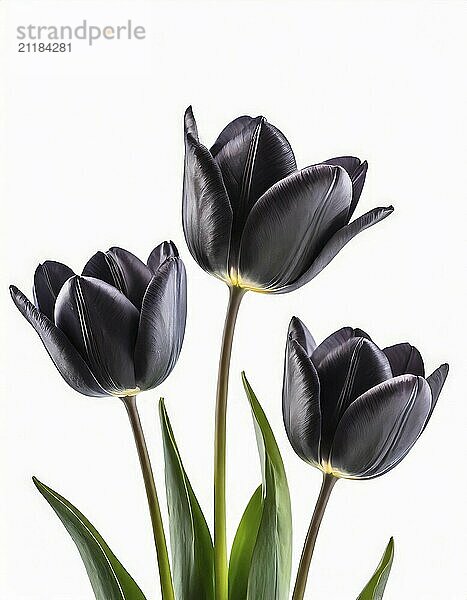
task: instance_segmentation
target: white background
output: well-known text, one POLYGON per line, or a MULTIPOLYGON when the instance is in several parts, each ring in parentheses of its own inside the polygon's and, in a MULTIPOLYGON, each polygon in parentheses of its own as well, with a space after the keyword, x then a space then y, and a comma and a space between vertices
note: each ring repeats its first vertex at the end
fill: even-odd
POLYGON ((301 167, 347 152, 369 160, 370 170, 357 213, 393 203, 396 213, 354 240, 319 277, 297 292, 282 296, 247 295, 242 306, 234 349, 229 411, 228 480, 230 541, 245 504, 260 478, 252 424, 238 374, 245 369, 268 415, 279 442, 288 474, 294 513, 294 572, 320 483, 320 474, 293 454, 283 430, 280 405, 283 352, 287 325, 292 314, 302 317, 318 340, 345 324, 364 327, 381 346, 408 340, 420 348, 429 371, 448 360, 452 370, 429 427, 405 461, 387 476, 368 482, 342 481, 336 486, 319 537, 306 596, 315 600, 354 600, 374 569, 391 534, 396 538, 396 557, 384 600, 466 600, 466 459, 465 323, 466 81, 466 2, 149 2, 28 1, 1 2, 5 75, 7 157, 2 161, 5 187, 1 238, 4 261, 1 286, 2 388, 0 427, 2 431, 2 547, 0 597, 10 600, 92 600, 92 592, 77 551, 59 521, 31 484, 33 473, 71 500, 92 520, 150 599, 158 598, 154 555, 142 481, 124 409, 118 400, 85 399, 68 388, 55 370, 35 334, 11 304, 6 287, 12 281, 29 294, 37 262, 57 258, 79 271, 89 256, 116 243, 145 258, 156 243, 171 238, 178 244, 189 275, 189 317, 183 351, 175 371, 159 390, 142 395, 139 402, 162 498, 163 467, 156 408, 158 396, 165 395, 183 458, 202 505, 211 523, 213 410, 218 352, 227 294, 221 283, 201 271, 188 253, 180 224, 183 157, 182 116, 187 104, 193 104, 202 140, 209 145, 227 122, 240 114, 263 114, 287 134, 301 167), (74 42, 71 54, 18 54, 17 25, 125 24, 128 18, 148 31, 145 41, 74 42))

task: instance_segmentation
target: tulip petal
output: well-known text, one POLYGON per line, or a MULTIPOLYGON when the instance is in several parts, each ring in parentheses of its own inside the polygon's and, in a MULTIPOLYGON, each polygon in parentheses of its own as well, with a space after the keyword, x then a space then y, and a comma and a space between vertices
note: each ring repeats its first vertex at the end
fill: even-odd
POLYGON ((152 273, 149 267, 143 263, 140 259, 130 252, 124 249, 117 247, 112 247, 106 254, 113 259, 120 272, 124 282, 124 290, 121 290, 130 301, 139 309, 141 305, 146 289, 152 277, 152 273))
POLYGON ((125 293, 125 282, 120 268, 109 252, 98 251, 90 258, 84 267, 82 272, 82 276, 98 279, 116 288, 123 293, 125 293))
POLYGON ((402 375, 384 382, 365 393, 352 403, 344 414, 337 428, 331 450, 330 459, 332 469, 337 475, 349 478, 360 478, 365 479, 379 476, 396 466, 408 452, 421 434, 430 411, 431 397, 430 388, 423 378, 412 375, 402 375))
POLYGON ((54 310, 56 298, 61 288, 67 279, 73 276, 74 272, 67 266, 59 262, 53 261, 47 261, 39 265, 36 270, 34 276, 34 284, 33 293, 36 306, 47 318, 53 322, 54 314, 54 310))
POLYGON ((347 409, 357 398, 367 391, 386 380, 390 379, 392 375, 388 359, 382 351, 371 341, 362 337, 352 337, 346 342, 338 346, 323 359, 316 368, 319 378, 321 389, 321 406, 323 439, 321 451, 324 461, 329 453, 333 435, 340 420, 347 409))
POLYGON ((86 362, 101 386, 111 395, 121 396, 136 388, 133 357, 139 318, 139 312, 126 296, 112 286, 98 279, 75 276, 66 282, 57 299, 55 310, 55 323, 67 336, 86 362))
POLYGON ((241 241, 239 263, 239 279, 242 287, 272 291, 278 291, 300 278, 310 267, 316 256, 332 235, 347 222, 347 214, 352 192, 350 178, 343 168, 323 165, 309 167, 294 173, 273 186, 260 198, 251 211, 245 226, 241 241))
POLYGON ((286 354, 283 388, 283 418, 287 435, 294 450, 302 459, 316 466, 320 464, 321 417, 320 402, 320 384, 317 373, 304 348, 295 340, 288 339, 286 354))
POLYGON ((163 263, 170 257, 178 257, 179 255, 178 250, 175 244, 171 240, 170 242, 164 241, 164 242, 155 247, 151 253, 148 258, 147 264, 154 275, 163 263))
POLYGON ((349 224, 341 228, 327 243, 313 262, 311 266, 302 276, 298 277, 295 281, 281 289, 275 291, 275 293, 284 293, 296 290, 310 281, 315 277, 329 264, 348 242, 361 232, 382 220, 391 214, 395 209, 391 206, 386 208, 376 208, 366 213, 349 224))
POLYGON ((449 365, 445 363, 439 367, 430 375, 426 379, 429 386, 431 390, 432 397, 430 413, 429 419, 436 405, 439 396, 443 387, 449 371, 449 365))
POLYGON ((368 168, 368 163, 365 161, 361 162, 359 158, 350 156, 343 156, 330 159, 321 163, 324 164, 340 166, 345 169, 351 178, 353 190, 352 199, 349 212, 349 219, 352 217, 361 195, 365 181, 368 168))
POLYGON ((211 152, 222 173, 223 180, 228 194, 233 211, 233 252, 231 258, 231 265, 236 266, 239 241, 247 218, 253 206, 263 193, 276 183, 296 170, 296 163, 290 144, 282 133, 275 127, 267 122, 264 117, 241 117, 231 123, 225 128, 212 148, 211 152))
POLYGON ((408 343, 401 343, 382 349, 388 358, 391 366, 392 373, 394 377, 405 374, 409 374, 418 375, 424 377, 425 373, 424 365, 422 357, 419 351, 415 347, 408 343))
POLYGON ((88 277, 99 279, 112 286, 117 289, 130 299, 137 308, 140 308, 142 300, 147 286, 152 277, 152 273, 149 267, 144 264, 141 260, 130 252, 121 248, 113 247, 104 253, 99 251, 88 261, 83 270, 82 275, 88 277))
POLYGON ((289 325, 288 332, 288 340, 296 340, 302 347, 306 352, 309 357, 311 356, 316 347, 316 343, 312 335, 308 329, 305 325, 300 319, 296 317, 292 317, 289 325))
POLYGON ((186 117, 185 128, 185 158, 183 200, 183 228, 188 247, 193 257, 204 270, 224 280, 228 280, 228 264, 229 248, 233 215, 220 170, 208 150, 189 132, 193 130, 191 119, 186 117))
POLYGON ((328 336, 325 340, 318 345, 310 357, 317 368, 327 355, 352 338, 357 337, 362 337, 371 341, 370 337, 367 333, 360 329, 346 326, 328 336))
POLYGON ((224 128, 219 135, 216 141, 210 149, 211 155, 215 158, 225 145, 240 134, 246 128, 251 125, 251 123, 254 119, 250 116, 244 115, 235 119, 224 128))
POLYGON ((198 141, 198 131, 196 121, 193 113, 192 106, 190 106, 185 110, 184 120, 185 134, 189 133, 193 136, 196 141, 198 141))
POLYGON ((183 263, 180 259, 174 257, 167 260, 153 277, 144 297, 140 318, 135 353, 135 360, 136 380, 138 387, 143 390, 151 389, 162 383, 174 368, 181 350, 185 330, 186 314, 186 275, 183 263))
POLYGON ((63 332, 55 326, 53 322, 38 310, 27 298, 23 293, 14 286, 10 286, 10 291, 13 301, 20 312, 33 327, 38 334, 52 361, 65 381, 76 391, 87 396, 100 397, 108 395, 106 391, 100 386, 88 366, 63 332))

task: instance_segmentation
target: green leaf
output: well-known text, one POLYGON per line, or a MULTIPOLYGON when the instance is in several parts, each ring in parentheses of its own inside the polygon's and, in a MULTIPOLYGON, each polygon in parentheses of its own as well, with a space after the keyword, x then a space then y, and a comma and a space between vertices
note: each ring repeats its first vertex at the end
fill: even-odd
POLYGON ((386 548, 382 558, 374 574, 359 596, 357 600, 381 600, 383 596, 392 565, 394 554, 394 541, 392 536, 386 548))
POLYGON ((164 448, 166 489, 169 512, 169 523, 172 555, 173 579, 176 597, 180 600, 210 600, 214 598, 214 563, 212 539, 204 516, 189 481, 183 466, 163 400, 160 400, 160 415, 164 448))
POLYGON ((285 471, 278 447, 266 417, 244 374, 242 374, 245 389, 252 411, 262 471, 262 484, 254 493, 245 511, 236 534, 231 554, 229 569, 229 600, 256 600, 261 597, 270 600, 286 600, 289 595, 291 568, 292 542, 292 524, 290 496, 285 471))
POLYGON ((106 543, 91 523, 69 502, 53 490, 33 477, 34 484, 56 513, 73 539, 79 551, 86 568, 95 596, 97 600, 145 600, 145 596, 132 578, 112 552, 106 543))
POLYGON ((262 486, 261 484, 253 494, 239 524, 234 540, 231 552, 229 567, 229 598, 232 600, 245 599, 247 596, 248 581, 252 558, 261 521, 263 505, 262 486))

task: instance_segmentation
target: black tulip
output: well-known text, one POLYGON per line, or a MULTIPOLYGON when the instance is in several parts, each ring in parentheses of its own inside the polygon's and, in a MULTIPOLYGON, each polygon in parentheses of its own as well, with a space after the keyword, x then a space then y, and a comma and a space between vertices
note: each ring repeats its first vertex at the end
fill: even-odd
POLYGON ((200 143, 195 120, 190 106, 185 113, 185 164, 183 206, 183 223, 186 240, 191 253, 200 266, 229 285, 255 291, 282 293, 299 288, 317 275, 355 235, 389 215, 393 207, 374 209, 349 223, 358 202, 366 176, 367 163, 353 157, 340 157, 298 170, 291 147, 284 135, 263 117, 241 116, 226 126, 210 150, 200 143))
POLYGON ((156 387, 170 374, 179 356, 184 336, 186 316, 186 277, 184 265, 173 242, 164 242, 153 250, 146 264, 128 251, 115 247, 106 252, 97 252, 86 264, 81 276, 76 275, 68 266, 49 260, 37 267, 34 277, 34 306, 16 286, 9 287, 16 306, 37 332, 55 365, 65 380, 73 389, 87 396, 127 396, 156 387))
POLYGON ((304 324, 295 316, 290 323, 287 340, 283 392, 283 418, 288 437, 296 453, 305 461, 334 476, 352 479, 369 479, 382 475, 396 466, 407 454, 421 434, 430 418, 448 373, 448 364, 443 364, 426 378, 422 357, 416 348, 407 343, 398 344, 381 350, 363 330, 345 327, 334 333, 318 346, 304 324))

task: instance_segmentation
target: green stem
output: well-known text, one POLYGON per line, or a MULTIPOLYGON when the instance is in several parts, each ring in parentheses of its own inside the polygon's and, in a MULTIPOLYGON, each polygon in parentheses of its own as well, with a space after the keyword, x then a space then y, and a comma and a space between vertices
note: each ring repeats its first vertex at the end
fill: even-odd
POLYGON ((312 518, 310 524, 302 553, 299 566, 294 590, 292 600, 303 600, 311 561, 319 529, 331 492, 337 480, 334 476, 324 473, 323 480, 321 488, 312 518))
POLYGON ((135 395, 121 398, 126 408, 135 440, 146 490, 155 543, 159 568, 160 583, 163 600, 175 600, 166 541, 160 508, 152 469, 149 455, 137 407, 135 395))
POLYGON ((215 434, 214 493, 214 556, 215 578, 215 600, 228 600, 228 571, 226 529, 226 423, 228 384, 232 344, 238 310, 243 296, 246 290, 236 287, 229 287, 229 299, 224 328, 219 365, 216 401, 215 434))

